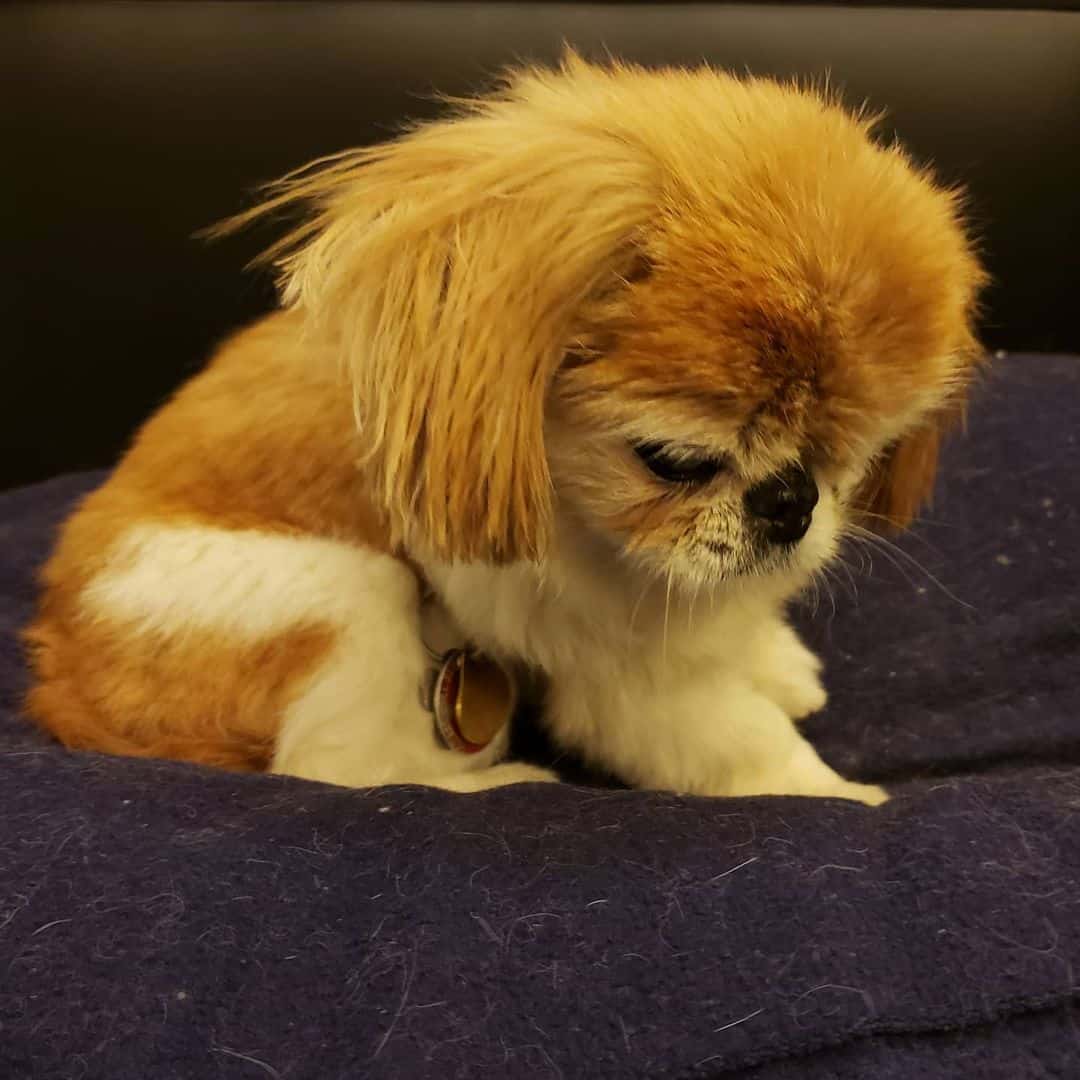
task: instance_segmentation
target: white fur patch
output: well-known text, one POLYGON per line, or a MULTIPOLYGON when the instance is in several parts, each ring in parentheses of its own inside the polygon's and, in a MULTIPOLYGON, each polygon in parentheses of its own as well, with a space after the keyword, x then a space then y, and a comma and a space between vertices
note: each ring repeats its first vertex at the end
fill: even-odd
POLYGON ((195 525, 141 525, 130 530, 110 552, 106 568, 91 581, 84 592, 84 603, 94 612, 137 623, 149 632, 174 633, 189 629, 213 629, 252 641, 311 622, 346 626, 360 607, 377 594, 383 604, 415 605, 417 589, 414 577, 400 562, 382 554, 326 539, 280 535, 252 530, 231 530, 195 525))

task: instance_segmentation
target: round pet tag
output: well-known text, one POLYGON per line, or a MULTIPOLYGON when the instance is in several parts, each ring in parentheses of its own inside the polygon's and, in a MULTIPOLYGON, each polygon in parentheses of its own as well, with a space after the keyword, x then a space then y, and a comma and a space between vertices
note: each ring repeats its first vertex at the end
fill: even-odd
POLYGON ((448 748, 467 753, 475 753, 485 748, 510 721, 516 702, 516 687, 509 673, 492 659, 455 648, 445 655, 435 676, 431 698, 431 705, 438 734, 448 748))

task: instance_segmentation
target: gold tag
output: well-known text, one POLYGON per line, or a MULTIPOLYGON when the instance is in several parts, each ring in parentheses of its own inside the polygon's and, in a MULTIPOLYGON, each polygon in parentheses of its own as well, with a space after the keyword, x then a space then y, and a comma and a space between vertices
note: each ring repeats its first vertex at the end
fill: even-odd
POLYGON ((488 746, 510 720, 516 704, 516 687, 510 674, 496 662, 486 657, 456 649, 446 654, 432 684, 430 706, 435 718, 436 729, 447 748, 467 753, 476 753, 488 746))

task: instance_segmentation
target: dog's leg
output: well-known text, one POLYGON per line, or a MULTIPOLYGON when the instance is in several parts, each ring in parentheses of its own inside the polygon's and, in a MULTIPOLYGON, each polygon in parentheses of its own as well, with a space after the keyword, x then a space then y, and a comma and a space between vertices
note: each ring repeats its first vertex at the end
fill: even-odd
POLYGON ((822 663, 817 656, 806 647, 779 613, 761 620, 750 646, 745 653, 748 678, 758 691, 773 701, 792 719, 798 720, 822 709, 827 701, 827 694, 821 680, 822 663))
POLYGON ((749 684, 737 679, 720 679, 712 688, 710 705, 692 692, 684 705, 697 711, 683 723, 673 725, 672 756, 682 762, 688 778, 688 789, 708 794, 752 795, 765 794, 837 797, 878 805, 888 798, 881 787, 846 780, 827 765, 795 726, 784 708, 749 684))
POLYGON ((497 764, 507 751, 508 728, 479 753, 467 754, 445 748, 437 737, 432 715, 421 703, 421 687, 431 663, 422 641, 418 589, 414 574, 398 560, 363 552, 357 555, 355 599, 332 652, 301 688, 285 713, 273 766, 274 771, 352 787, 414 783, 467 793, 518 782, 557 780, 553 773, 524 763, 497 764))
POLYGON ((401 561, 371 550, 326 539, 194 525, 143 524, 132 529, 111 551, 105 568, 89 584, 82 598, 83 610, 120 642, 117 653, 140 659, 139 685, 147 685, 147 701, 133 697, 132 680, 112 670, 109 688, 91 687, 94 697, 111 705, 112 724, 145 752, 209 761, 225 760, 218 748, 245 743, 274 746, 270 770, 350 787, 412 782, 469 791, 525 780, 555 779, 550 773, 524 765, 495 765, 506 751, 507 731, 479 753, 467 755, 443 747, 419 695, 429 661, 421 639, 418 586, 414 573, 401 561), (294 652, 301 635, 306 643, 303 657, 294 652))
POLYGON ((382 567, 381 586, 340 637, 332 654, 312 675, 286 711, 273 764, 274 771, 351 787, 414 783, 466 792, 526 781, 555 781, 553 773, 522 763, 496 764, 506 751, 508 730, 475 755, 447 749, 438 741, 432 716, 420 702, 420 690, 429 662, 420 639, 415 586, 400 576, 408 572, 396 564, 382 567))
POLYGON ((777 703, 760 692, 742 673, 717 668, 694 675, 683 671, 677 679, 639 670, 623 672, 622 678, 608 687, 592 686, 584 678, 555 680, 549 699, 550 725, 557 739, 593 757, 635 786, 674 790, 693 794, 739 796, 773 794, 841 797, 875 805, 888 798, 880 787, 845 780, 826 764, 777 703))

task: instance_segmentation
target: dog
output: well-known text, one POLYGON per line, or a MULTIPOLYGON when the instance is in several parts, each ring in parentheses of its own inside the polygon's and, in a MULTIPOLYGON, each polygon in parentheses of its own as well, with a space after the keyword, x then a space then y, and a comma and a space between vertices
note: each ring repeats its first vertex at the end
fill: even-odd
POLYGON ((961 197, 874 134, 876 118, 847 109, 826 90, 719 72, 593 64, 569 54, 559 66, 516 69, 497 90, 387 143, 332 156, 287 176, 222 231, 280 212, 301 211, 297 224, 265 256, 280 277, 281 309, 235 335, 143 428, 111 477, 68 520, 43 574, 40 610, 26 634, 34 676, 26 710, 67 746, 281 773, 352 787, 414 782, 463 792, 557 777, 530 763, 507 761, 508 717, 526 687, 541 688, 544 726, 554 742, 635 786, 706 795, 803 794, 881 803, 884 790, 838 776, 799 732, 795 722, 826 705, 818 661, 789 627, 784 609, 831 561, 844 535, 861 523, 907 523, 932 489, 940 436, 957 418, 983 358, 972 326, 984 275, 964 223, 961 197))

